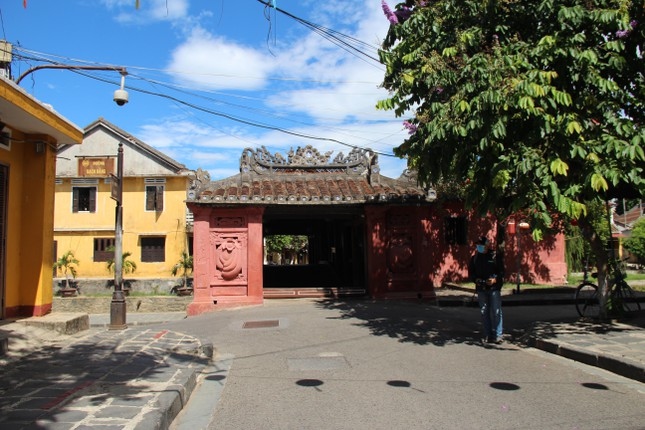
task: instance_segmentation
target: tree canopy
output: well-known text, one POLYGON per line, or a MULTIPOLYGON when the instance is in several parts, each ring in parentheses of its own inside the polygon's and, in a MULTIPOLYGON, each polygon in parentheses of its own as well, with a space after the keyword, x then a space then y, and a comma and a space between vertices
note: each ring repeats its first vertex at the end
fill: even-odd
POLYGON ((645 218, 641 218, 635 223, 630 236, 625 242, 624 246, 628 251, 636 256, 639 260, 639 262, 645 262, 645 218))
POLYGON ((615 197, 639 197, 645 195, 645 126, 645 71, 644 62, 645 8, 641 0, 409 0, 391 7, 383 0, 383 10, 391 25, 380 52, 380 60, 386 67, 383 85, 390 94, 376 106, 403 118, 410 135, 394 152, 404 157, 426 185, 456 184, 467 205, 482 214, 493 212, 502 219, 519 214, 531 223, 534 238, 539 240, 547 229, 562 229, 561 220, 576 219, 597 260, 602 301, 606 302, 610 278, 607 273, 610 247, 606 244, 588 207, 615 197))
POLYGON ((386 68, 383 86, 390 91, 389 97, 377 103, 380 109, 393 109, 397 116, 404 117, 410 135, 394 152, 406 158, 425 183, 456 181, 462 184, 466 202, 483 213, 501 209, 507 214, 523 211, 531 220, 536 238, 554 222, 553 213, 575 218, 585 217, 587 201, 615 196, 644 194, 645 92, 643 59, 645 26, 643 2, 623 0, 439 0, 402 2, 391 9, 383 2, 384 11, 391 24, 379 55, 386 68))

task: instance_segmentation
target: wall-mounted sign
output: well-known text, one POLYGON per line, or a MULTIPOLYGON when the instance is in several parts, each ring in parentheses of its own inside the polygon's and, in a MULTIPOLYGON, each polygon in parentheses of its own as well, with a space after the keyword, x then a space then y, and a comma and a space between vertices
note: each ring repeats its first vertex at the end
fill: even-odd
POLYGON ((81 177, 109 177, 110 175, 115 173, 114 168, 114 157, 88 157, 78 159, 78 175, 81 177))
POLYGON ((120 204, 121 202, 120 198, 121 196, 121 181, 116 175, 110 174, 111 180, 111 195, 110 197, 118 203, 120 204))

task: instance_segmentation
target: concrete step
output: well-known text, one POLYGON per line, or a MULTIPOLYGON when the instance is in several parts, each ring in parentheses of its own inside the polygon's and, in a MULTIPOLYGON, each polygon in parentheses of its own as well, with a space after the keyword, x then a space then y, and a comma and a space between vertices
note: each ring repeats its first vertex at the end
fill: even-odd
POLYGON ((84 330, 88 330, 90 326, 89 321, 89 315, 85 313, 53 313, 39 317, 31 317, 18 320, 16 322, 24 325, 52 331, 65 335, 69 335, 77 333, 84 330))

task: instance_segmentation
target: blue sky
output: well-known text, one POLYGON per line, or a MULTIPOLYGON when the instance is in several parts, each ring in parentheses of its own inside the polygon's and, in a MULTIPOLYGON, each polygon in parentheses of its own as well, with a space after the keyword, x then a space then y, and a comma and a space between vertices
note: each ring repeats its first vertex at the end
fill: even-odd
POLYGON ((82 128, 102 117, 192 169, 202 168, 209 171, 213 180, 239 173, 239 157, 244 148, 265 146, 272 153, 286 154, 290 149, 311 144, 320 150, 347 153, 352 149, 334 141, 377 151, 382 174, 397 178, 406 166, 403 160, 387 155, 408 136, 402 125, 403 118, 395 118, 393 112, 376 111, 375 103, 388 95, 380 86, 385 68, 373 59, 389 25, 382 12, 380 0, 275 0, 275 6, 297 17, 341 33, 342 38, 368 55, 353 55, 291 17, 269 8, 256 0, 140 0, 140 9, 135 9, 135 0, 28 0, 26 9, 22 0, 3 0, 1 7, 2 38, 14 45, 13 78, 17 77, 31 67, 49 60, 64 64, 125 66, 128 71, 126 86, 131 99, 127 105, 118 108, 111 98, 121 81, 119 73, 99 71, 39 70, 22 79, 20 86, 42 102, 51 104, 56 111, 82 128))

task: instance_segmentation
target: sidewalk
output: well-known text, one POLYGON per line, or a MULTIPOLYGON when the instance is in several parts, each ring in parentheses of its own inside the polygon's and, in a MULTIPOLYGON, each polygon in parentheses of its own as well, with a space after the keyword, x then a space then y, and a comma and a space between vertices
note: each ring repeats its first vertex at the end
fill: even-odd
MULTIPOLYGON (((183 312, 164 313, 131 313, 127 315, 128 329, 108 331, 109 314, 89 315, 89 329, 70 335, 62 334, 17 322, 0 321, 0 334, 4 333, 10 342, 8 354, 0 357, 3 373, 0 383, 0 426, 3 430, 26 429, 84 429, 97 428, 150 430, 166 429, 188 401, 196 385, 200 372, 210 364, 213 353, 213 345, 191 336, 150 325, 186 318, 183 312)), ((645 382, 645 312, 630 320, 604 324, 584 322, 574 318, 554 318, 549 305, 566 303, 572 299, 566 291, 544 293, 528 291, 504 296, 504 306, 545 305, 531 308, 537 315, 525 315, 525 321, 534 321, 528 329, 509 333, 509 342, 519 343, 602 368, 637 381, 645 382)), ((470 291, 440 289, 436 303, 438 307, 475 306, 476 301, 470 291)))
POLYGON ((8 354, 0 357, 3 373, 0 383, 0 427, 5 430, 22 429, 91 429, 99 427, 107 429, 166 429, 186 403, 196 385, 199 374, 209 363, 212 356, 212 345, 204 344, 198 339, 178 332, 148 328, 146 324, 185 318, 185 313, 165 313, 161 314, 128 314, 128 329, 108 331, 109 315, 90 315, 91 328, 72 335, 66 335, 16 322, 0 325, 0 332, 8 333, 10 345, 8 354))
MULTIPOLYGON (((535 315, 535 321, 524 334, 514 337, 513 341, 590 365, 602 368, 616 374, 645 383, 645 294, 639 292, 639 299, 642 309, 640 313, 622 320, 603 323, 582 320, 574 317, 568 320, 556 322, 544 322, 540 315, 535 315)), ((514 290, 505 292, 502 297, 504 309, 511 306, 564 305, 573 305, 573 296, 575 289, 570 287, 557 287, 547 291, 538 289, 521 289, 519 294, 514 290)), ((438 290, 437 299, 438 306, 477 306, 477 300, 474 290, 449 286, 438 290)))

